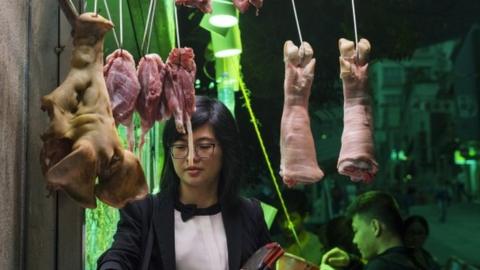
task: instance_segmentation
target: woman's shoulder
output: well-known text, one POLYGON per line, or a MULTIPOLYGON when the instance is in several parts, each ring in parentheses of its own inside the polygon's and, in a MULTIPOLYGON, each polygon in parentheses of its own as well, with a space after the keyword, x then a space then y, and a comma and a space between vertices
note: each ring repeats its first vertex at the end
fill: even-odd
POLYGON ((154 194, 148 193, 144 198, 127 203, 124 208, 120 209, 127 212, 136 212, 140 213, 151 212, 155 203, 159 203, 165 197, 163 193, 160 193, 154 194))

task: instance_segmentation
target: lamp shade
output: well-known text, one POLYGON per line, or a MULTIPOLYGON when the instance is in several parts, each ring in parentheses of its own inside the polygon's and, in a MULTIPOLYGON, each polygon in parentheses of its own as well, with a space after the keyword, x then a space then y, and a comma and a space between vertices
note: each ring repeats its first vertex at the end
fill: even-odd
POLYGON ((227 32, 225 36, 218 34, 214 32, 211 32, 212 41, 212 45, 215 57, 222 58, 241 54, 242 50, 242 46, 240 36, 240 32, 238 26, 230 28, 227 32))
POLYGON ((209 17, 209 23, 213 25, 213 26, 227 28, 234 26, 238 24, 237 9, 233 5, 232 0, 212 0, 212 13, 209 17))

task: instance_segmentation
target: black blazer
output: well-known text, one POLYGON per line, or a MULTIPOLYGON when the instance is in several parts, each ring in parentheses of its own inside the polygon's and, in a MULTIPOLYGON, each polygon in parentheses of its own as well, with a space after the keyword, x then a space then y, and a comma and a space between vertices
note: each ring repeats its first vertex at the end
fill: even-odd
MULTIPOLYGON (((120 270, 155 270, 176 270, 174 239, 174 195, 170 192, 162 192, 156 195, 150 195, 145 199, 128 204, 120 212, 120 218, 111 248, 106 251, 98 260, 96 269, 105 270, 109 269, 120 270)), ((265 223, 262 210, 258 200, 241 198, 238 205, 228 210, 221 208, 227 241, 229 270, 238 270, 256 250, 271 241, 269 232, 265 223)))

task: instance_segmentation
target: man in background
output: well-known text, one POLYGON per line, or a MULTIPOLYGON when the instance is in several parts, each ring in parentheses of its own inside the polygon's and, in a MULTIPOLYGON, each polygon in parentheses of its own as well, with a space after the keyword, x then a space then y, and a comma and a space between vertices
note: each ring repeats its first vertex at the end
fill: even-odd
POLYGON ((359 250, 362 257, 361 259, 339 248, 334 248, 329 251, 322 257, 321 270, 326 270, 339 268, 375 270, 384 269, 394 270, 407 269, 420 269, 412 259, 410 250, 403 246, 402 239, 402 219, 400 215, 398 207, 394 199, 388 193, 377 191, 369 191, 358 196, 352 203, 347 210, 347 214, 352 218, 352 227, 354 235, 353 242, 359 250))

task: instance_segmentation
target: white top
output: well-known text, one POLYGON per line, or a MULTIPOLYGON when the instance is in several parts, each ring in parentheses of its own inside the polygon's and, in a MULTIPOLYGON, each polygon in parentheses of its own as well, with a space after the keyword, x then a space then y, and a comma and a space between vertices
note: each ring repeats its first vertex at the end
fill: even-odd
POLYGON ((175 235, 175 244, 176 266, 176 270, 228 270, 228 255, 226 235, 221 213, 210 215, 197 215, 193 217, 185 222, 182 220, 180 211, 174 209, 175 235))

